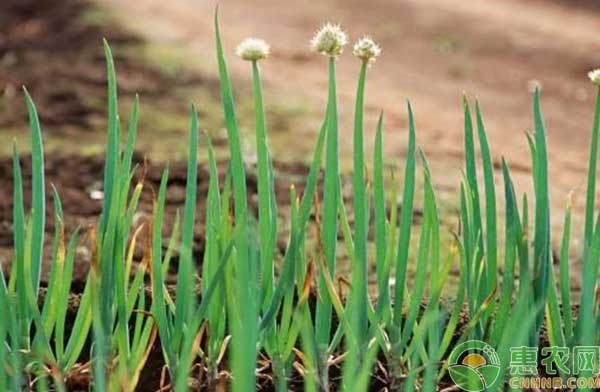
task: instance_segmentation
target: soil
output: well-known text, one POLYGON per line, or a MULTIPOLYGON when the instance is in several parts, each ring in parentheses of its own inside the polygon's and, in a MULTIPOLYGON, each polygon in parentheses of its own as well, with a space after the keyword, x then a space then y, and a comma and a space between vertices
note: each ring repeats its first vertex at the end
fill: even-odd
MULTIPOLYGON (((83 249, 88 246, 85 233, 96 223, 102 208, 102 200, 100 196, 104 163, 104 156, 55 155, 46 157, 45 163, 47 206, 46 235, 46 259, 50 259, 51 239, 55 231, 54 208, 51 199, 52 185, 56 188, 62 202, 65 229, 68 236, 79 227, 84 234, 80 239, 80 258, 76 259, 75 280, 84 280, 87 274, 89 250, 83 249)), ((10 264, 12 255, 12 194, 13 190, 12 159, 0 159, 0 181, 3 185, 0 189, 0 236, 0 262, 5 269, 10 264)), ((137 176, 133 180, 134 185, 139 179, 140 173, 145 172, 144 185, 134 222, 144 222, 144 216, 152 215, 153 203, 165 165, 163 162, 155 163, 136 154, 133 163, 138 165, 137 176)), ((169 176, 165 206, 165 218, 163 226, 165 241, 170 237, 176 213, 182 210, 185 198, 186 174, 187 166, 182 162, 169 165, 169 176)), ((276 173, 276 194, 278 203, 282 205, 289 202, 289 190, 293 183, 298 192, 302 192, 304 185, 300 179, 308 173, 308 168, 302 165, 281 164, 274 162, 276 173)), ((208 190, 209 174, 207 166, 201 164, 198 169, 198 194, 197 215, 194 238, 194 254, 196 260, 202 260, 204 241, 205 196, 208 190)), ((29 156, 21 157, 25 207, 28 211, 31 196, 31 160, 29 156)), ((249 207, 257 210, 257 183, 255 174, 251 171, 247 175, 247 187, 249 194, 249 207)), ((227 167, 227 162, 223 161, 218 163, 222 181, 227 167)), ((48 272, 48 267, 45 263, 43 272, 48 272)), ((281 250, 285 246, 282 241, 281 250)))
POLYGON ((4 1, 0 6, 0 24, 2 28, 0 37, 0 56, 2 63, 0 70, 0 85, 3 89, 2 111, 0 118, 0 128, 25 127, 27 115, 19 89, 25 85, 35 98, 41 123, 51 129, 94 131, 93 125, 105 116, 105 105, 92 102, 105 96, 104 58, 101 50, 101 38, 105 37, 112 43, 116 61, 125 65, 119 77, 121 91, 126 97, 138 91, 145 95, 159 95, 165 92, 165 87, 160 87, 165 77, 143 64, 133 62, 121 55, 125 46, 142 44, 140 38, 121 29, 103 29, 93 24, 84 22, 83 17, 94 11, 89 3, 77 0, 57 3, 49 0, 35 1, 4 1), (134 87, 136 74, 142 74, 147 87, 143 92, 134 87))
MULTIPOLYGON (((405 153, 407 121, 405 99, 409 98, 415 111, 418 143, 429 157, 438 196, 451 212, 456 209, 463 156, 461 94, 480 99, 494 159, 498 164, 504 155, 512 168, 518 192, 532 193, 528 149, 524 132, 532 129, 531 88, 540 84, 549 143, 551 186, 551 199, 554 210, 552 221, 557 232, 562 222, 562 211, 570 191, 574 191, 576 223, 584 203, 585 174, 595 92, 586 75, 589 70, 600 65, 600 43, 591 32, 600 30, 600 6, 593 0, 472 1, 454 0, 374 0, 367 3, 360 0, 329 0, 309 3, 295 1, 263 0, 257 1, 230 0, 220 3, 219 11, 225 46, 232 74, 240 79, 249 78, 248 65, 233 56, 235 45, 248 35, 264 38, 272 45, 272 56, 262 63, 267 107, 301 96, 311 109, 305 116, 305 126, 290 132, 275 133, 275 153, 284 158, 291 154, 289 146, 306 154, 317 129, 326 97, 326 59, 309 51, 308 42, 313 31, 324 21, 340 22, 349 32, 351 41, 367 32, 382 44, 383 53, 368 72, 366 107, 367 149, 371 149, 377 115, 382 108, 385 114, 385 146, 391 163, 401 162, 405 153)), ((111 7, 118 7, 122 16, 138 15, 132 26, 150 41, 180 46, 199 58, 205 69, 215 71, 213 17, 216 1, 194 2, 179 0, 162 3, 146 0, 124 3, 118 0, 100 0, 111 7)), ((342 148, 346 169, 351 161, 352 119, 358 62, 348 53, 344 53, 337 65, 342 148)), ((497 184, 501 187, 501 172, 496 172, 497 184)))
MULTIPOLYGON (((168 92, 176 88, 178 83, 189 83, 190 77, 177 81, 171 80, 156 68, 131 55, 133 50, 143 45, 143 40, 114 23, 105 23, 102 12, 90 2, 78 0, 56 2, 51 0, 31 1, 0 1, 0 133, 5 141, 1 150, 10 152, 10 135, 21 141, 20 146, 27 146, 28 122, 26 109, 20 88, 25 85, 36 103, 48 152, 46 159, 47 185, 54 184, 62 197, 67 229, 72 230, 75 226, 88 227, 99 214, 102 202, 90 198, 90 192, 100 189, 103 160, 100 156, 83 157, 88 146, 95 140, 104 138, 99 129, 104 126, 106 114, 106 95, 105 62, 100 39, 106 37, 111 43, 116 62, 121 66, 118 78, 121 97, 127 99, 139 92, 160 104, 171 105, 175 98, 168 92), (59 153, 48 141, 61 140, 59 153)), ((0 261, 5 267, 11 256, 12 165, 7 158, 0 158, 0 261)), ((29 200, 30 160, 23 156, 25 198, 29 200)), ((50 238, 53 225, 52 204, 48 202, 48 238, 50 238)))
MULTIPOLYGON (((0 3, 0 134, 8 142, 13 136, 22 148, 28 150, 28 118, 21 88, 25 85, 37 106, 47 152, 90 154, 103 152, 106 124, 106 67, 102 44, 103 37, 110 43, 117 70, 121 114, 126 120, 133 97, 140 95, 140 146, 146 146, 155 140, 158 133, 164 142, 171 142, 174 148, 167 152, 172 155, 183 144, 179 139, 188 127, 187 95, 181 91, 207 91, 205 100, 216 102, 218 98, 217 79, 179 67, 166 72, 166 65, 161 62, 149 61, 149 54, 154 51, 141 36, 115 21, 110 11, 87 0, 71 0, 56 2, 52 0, 7 0, 0 3)), ((9 155, 12 145, 7 142, 0 145, 0 155, 9 155)), ((207 105, 199 109, 202 118, 207 118, 207 105)), ((165 54, 164 63, 171 60, 165 54)))

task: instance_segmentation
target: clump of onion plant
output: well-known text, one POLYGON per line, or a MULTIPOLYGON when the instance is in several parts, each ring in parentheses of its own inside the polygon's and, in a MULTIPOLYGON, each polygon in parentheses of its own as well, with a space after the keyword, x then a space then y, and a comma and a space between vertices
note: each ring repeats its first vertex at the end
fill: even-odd
POLYGON ((331 343, 332 311, 332 300, 336 299, 328 293, 327 282, 333 277, 335 269, 338 225, 338 206, 340 194, 339 173, 339 150, 337 100, 336 95, 335 60, 342 52, 348 41, 347 36, 339 24, 326 23, 315 34, 310 43, 311 48, 315 51, 329 57, 328 70, 329 68, 328 99, 326 108, 326 156, 322 213, 322 227, 320 240, 323 250, 325 262, 321 266, 321 276, 319 284, 320 299, 317 304, 315 327, 316 339, 320 361, 319 374, 321 385, 326 388, 328 384, 328 358, 335 347, 331 343))
POLYGON ((358 379, 368 381, 368 377, 361 377, 362 374, 369 374, 372 363, 368 358, 368 345, 371 337, 368 332, 368 322, 369 300, 367 291, 368 283, 368 258, 367 254, 369 221, 367 209, 368 199, 365 175, 364 146, 363 138, 364 130, 363 118, 364 114, 364 99, 367 68, 381 52, 380 47, 370 38, 365 36, 359 39, 354 45, 353 54, 361 60, 356 96, 354 126, 354 152, 353 156, 354 170, 353 179, 354 201, 354 248, 352 278, 352 288, 347 305, 349 317, 349 327, 346 333, 346 347, 348 354, 344 368, 342 385, 344 390, 350 390, 357 385, 358 379))
MULTIPOLYGON (((290 188, 288 243, 279 258, 278 208, 262 91, 260 63, 270 55, 270 45, 262 39, 248 38, 240 43, 235 53, 251 64, 257 160, 258 220, 249 205, 242 139, 218 21, 215 16, 216 50, 230 160, 228 172, 221 187, 215 154, 207 136, 209 184, 205 200, 204 253, 199 277, 194 249, 200 121, 195 105, 191 105, 185 201, 181 222, 177 214, 166 249, 163 228, 169 180, 168 170, 163 171, 151 217, 138 226, 134 221, 145 180, 132 184, 136 169, 132 162, 138 122, 138 99, 134 99, 123 146, 117 99, 117 81, 111 51, 105 41, 108 89, 108 135, 103 190, 103 209, 98 223, 89 233, 91 267, 72 326, 67 315, 80 229, 68 241, 58 189, 52 188, 55 230, 48 279, 42 292, 39 279, 45 248, 46 194, 42 132, 35 105, 26 90, 25 97, 31 123, 31 180, 24 182, 17 145, 13 151, 13 262, 9 277, 0 268, 0 309, 12 317, 0 317, 0 391, 53 390, 63 392, 78 375, 90 374, 89 390, 135 391, 156 342, 160 342, 164 365, 160 390, 186 391, 197 382, 195 369, 207 379, 205 390, 228 388, 234 392, 255 391, 264 371, 272 371, 276 391, 286 392, 293 371, 302 376, 304 392, 332 390, 329 367, 344 362, 338 390, 358 392, 368 390, 376 359, 383 359, 388 390, 433 391, 450 377, 464 377, 462 369, 451 367, 447 356, 458 343, 475 339, 484 341, 496 350, 501 369, 494 390, 503 390, 513 347, 540 348, 542 333, 552 347, 596 346, 600 324, 597 291, 600 262, 600 226, 596 198, 597 160, 600 131, 600 68, 587 73, 597 92, 589 155, 585 212, 580 255, 581 287, 577 312, 571 309, 571 205, 567 204, 557 261, 552 246, 549 161, 539 88, 535 89, 533 104, 534 132, 527 136, 532 160, 533 203, 517 196, 507 161, 503 157, 497 169, 478 102, 473 117, 468 98, 463 99, 465 168, 460 186, 457 231, 447 244, 431 172, 424 152, 417 148, 416 127, 411 105, 407 104, 407 142, 402 183, 384 181, 383 114, 378 115, 371 176, 367 175, 364 147, 364 101, 368 69, 382 52, 375 40, 365 35, 355 42, 352 52, 360 61, 354 116, 352 220, 341 195, 335 62, 349 41, 341 25, 325 23, 311 40, 311 48, 328 59, 328 100, 302 195, 290 188), (352 271, 349 294, 344 304, 335 284, 339 228, 352 271), (178 252, 177 284, 175 294, 167 287, 171 258, 178 252), (459 272, 453 301, 443 300, 453 269, 459 272), (377 299, 368 297, 368 264, 374 264, 377 299), (137 238, 145 237, 141 262, 132 269, 137 238), (415 230, 416 190, 421 190, 419 228, 415 230), (314 280, 318 278, 315 309, 310 301, 314 280), (24 183, 31 183, 31 201, 24 200, 24 183), (500 174, 503 182, 504 197, 495 197, 500 174), (307 231, 316 231, 316 243, 307 244, 307 231), (324 156, 323 187, 318 185, 324 156), (417 187, 417 164, 423 172, 417 187)), ((581 369, 580 377, 592 377, 591 371, 581 369)))

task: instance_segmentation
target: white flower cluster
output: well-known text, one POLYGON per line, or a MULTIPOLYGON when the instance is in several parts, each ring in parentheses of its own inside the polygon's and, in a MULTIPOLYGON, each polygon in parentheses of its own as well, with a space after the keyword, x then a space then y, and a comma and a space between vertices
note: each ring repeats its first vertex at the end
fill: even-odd
POLYGON ((330 56, 336 56, 341 54, 345 45, 349 42, 346 34, 339 24, 327 23, 317 31, 313 37, 310 43, 312 50, 330 56))
MULTIPOLYGON (((344 48, 348 43, 348 37, 346 33, 339 24, 330 23, 326 23, 316 32, 310 42, 310 46, 313 51, 332 57, 337 57, 342 53, 344 48)), ((267 58, 270 53, 270 47, 268 43, 262 39, 252 38, 246 38, 237 47, 236 54, 244 60, 255 62, 267 58)), ((353 55, 365 62, 369 64, 373 63, 377 57, 381 54, 381 48, 373 39, 368 36, 363 36, 356 41, 353 48, 353 55)))
POLYGON ((600 69, 594 69, 588 73, 588 76, 592 83, 600 87, 600 69))
POLYGON ((373 63, 377 57, 381 54, 381 48, 374 40, 367 36, 358 39, 355 44, 353 48, 353 54, 364 62, 373 63))
POLYGON ((269 56, 270 52, 270 46, 264 40, 255 38, 247 38, 238 45, 236 51, 237 55, 244 60, 249 61, 256 61, 260 60, 265 59, 269 56))

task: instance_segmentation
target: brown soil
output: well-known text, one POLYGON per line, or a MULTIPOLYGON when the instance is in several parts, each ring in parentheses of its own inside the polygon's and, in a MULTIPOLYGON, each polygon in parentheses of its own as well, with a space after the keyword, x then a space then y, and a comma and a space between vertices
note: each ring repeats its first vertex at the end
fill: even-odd
MULTIPOLYGON (((103 132, 97 131, 104 127, 106 114, 106 95, 105 62, 100 39, 105 37, 110 41, 119 70, 118 79, 122 99, 127 102, 136 93, 140 93, 156 104, 174 108, 177 100, 171 92, 181 83, 201 83, 190 75, 180 75, 176 80, 130 54, 143 45, 143 41, 114 22, 103 21, 102 12, 88 1, 72 0, 56 2, 51 0, 31 1, 0 1, 0 130, 0 134, 5 141, 1 151, 9 151, 11 130, 15 130, 14 136, 21 141, 20 145, 27 150, 27 114, 20 88, 25 85, 35 100, 49 153, 46 159, 47 185, 54 184, 62 197, 68 231, 79 225, 84 229, 96 219, 100 211, 101 201, 90 198, 90 193, 101 188, 101 175, 103 168, 103 158, 99 156, 83 158, 70 150, 86 153, 86 148, 96 140, 104 140, 103 132), (60 140, 60 153, 50 145, 49 140, 60 140), (76 150, 68 146, 78 146, 76 150)), ((10 261, 12 238, 11 230, 12 214, 12 165, 8 159, 0 158, 0 260, 4 266, 10 261)), ((29 200, 30 159, 23 156, 25 197, 29 200)), ((53 215, 52 206, 49 201, 48 238, 52 235, 53 215)), ((185 105, 178 104, 181 108, 185 114, 185 105)), ((142 208, 149 209, 148 205, 142 204, 142 208)))
MULTIPOLYGON (((102 200, 93 195, 101 190, 104 156, 53 155, 46 158, 45 165, 47 201, 46 244, 46 255, 49 260, 51 245, 51 239, 54 234, 54 210, 51 198, 51 186, 56 187, 62 203, 66 233, 70 235, 78 226, 85 233, 91 226, 96 224, 102 208, 102 200)), ((0 263, 6 268, 11 261, 12 251, 12 194, 13 190, 12 159, 0 159, 0 183, 4 184, 0 190, 0 263)), ((184 163, 172 163, 169 168, 169 177, 165 207, 164 237, 169 239, 177 210, 182 210, 185 198, 186 172, 187 168, 184 163)), ((165 167, 164 163, 152 163, 137 154, 134 158, 134 163, 140 166, 138 174, 144 170, 140 167, 145 166, 144 186, 137 213, 133 220, 139 222, 144 222, 144 216, 152 214, 153 200, 158 189, 162 172, 165 167)), ((300 193, 303 188, 302 177, 306 174, 308 169, 301 165, 280 164, 275 161, 276 179, 276 192, 278 203, 283 205, 289 201, 289 188, 293 183, 300 193)), ((208 166, 199 165, 197 217, 194 239, 194 253, 197 260, 202 261, 204 234, 205 198, 208 188, 208 166)), ((30 156, 21 157, 25 206, 27 210, 31 194, 31 171, 30 156)), ((253 172, 249 172, 247 184, 249 195, 249 205, 256 210, 257 204, 257 182, 253 172)), ((82 256, 78 261, 76 271, 76 280, 84 280, 88 270, 87 259, 82 256)), ((227 162, 218 163, 221 175, 226 172, 227 162)), ((83 248, 87 246, 85 234, 80 241, 83 248)), ((81 248, 80 255, 90 254, 81 248)), ((48 271, 48 265, 44 265, 44 271, 48 271)))
MULTIPOLYGON (((101 55, 95 47, 92 52, 89 45, 93 40, 97 47, 102 33, 96 27, 82 23, 80 17, 90 8, 87 3, 72 1, 65 4, 48 1, 6 1, 0 7, 0 23, 2 27, 2 39, 0 43, 0 51, 3 61, 3 66, 0 70, 0 82, 4 93, 0 126, 4 128, 23 125, 26 118, 26 113, 19 90, 24 84, 36 98, 41 122, 49 127, 76 125, 90 128, 93 116, 101 116, 101 106, 92 107, 85 101, 92 97, 101 97, 104 84, 102 73, 97 71, 103 66, 101 55), (92 90, 91 97, 87 93, 92 90)), ((136 37, 118 31, 108 38, 123 44, 140 42, 136 37)))
MULTIPOLYGON (((0 2, 0 136, 5 142, 0 149, 0 262, 4 267, 10 262, 12 241, 12 164, 5 154, 11 150, 10 136, 15 136, 21 149, 28 150, 28 120, 21 87, 26 85, 37 106, 45 142, 48 207, 47 240, 53 236, 53 210, 50 198, 50 184, 55 185, 62 199, 68 234, 78 225, 84 230, 96 221, 101 209, 101 201, 93 198, 92 193, 101 189, 103 158, 98 152, 105 141, 106 107, 106 68, 101 38, 109 39, 117 67, 120 102, 127 105, 136 93, 142 97, 141 109, 143 118, 152 113, 147 108, 160 107, 165 116, 173 120, 188 117, 185 99, 179 97, 180 89, 193 87, 213 91, 216 100, 215 79, 201 76, 196 72, 183 70, 168 74, 141 55, 146 45, 140 37, 118 24, 107 11, 86 0, 71 0, 56 2, 52 0, 10 0, 0 2)), ((176 162, 172 168, 167 213, 166 231, 170 230, 175 210, 183 200, 182 185, 185 181, 185 168, 176 162)), ((151 212, 151 188, 157 186, 161 168, 167 164, 155 165, 150 164, 145 191, 140 208, 140 214, 151 212)), ((162 137, 181 123, 166 125, 172 129, 165 130, 140 118, 140 137, 156 141, 156 136, 151 133, 160 131, 162 137)), ((21 160, 23 167, 25 201, 29 202, 30 180, 30 158, 24 155, 21 160)), ((200 181, 200 192, 204 192, 207 184, 202 177, 200 181)), ((136 159, 139 164, 143 159, 143 153, 137 153, 136 159)), ((86 269, 83 265, 78 277, 84 278, 86 269)), ((216 137, 215 144, 219 146, 223 142, 216 137)), ((197 239, 202 238, 199 225, 197 239)), ((172 132, 187 132, 184 128, 172 132)))
MULTIPOLYGON (((443 219, 454 229, 457 220, 458 190, 463 162, 463 151, 461 94, 466 93, 471 100, 478 99, 482 106, 496 172, 497 196, 501 202, 503 195, 500 162, 504 156, 511 168, 519 199, 526 192, 532 204, 531 164, 525 134, 533 128, 531 97, 533 86, 542 87, 542 102, 549 145, 553 246, 558 249, 562 231, 563 211, 569 197, 573 196, 573 249, 571 257, 574 290, 579 288, 579 253, 588 155, 595 89, 585 74, 600 65, 600 44, 590 32, 600 30, 600 6, 593 0, 472 1, 454 0, 377 0, 366 2, 358 0, 331 0, 307 3, 294 1, 263 0, 259 1, 230 0, 220 5, 220 18, 229 67, 238 89, 250 84, 248 65, 234 56, 235 45, 247 36, 266 38, 272 46, 272 56, 261 64, 265 86, 266 107, 276 107, 295 98, 307 103, 300 126, 280 130, 275 119, 268 119, 275 158, 304 160, 316 136, 326 97, 327 73, 324 57, 309 52, 308 41, 313 31, 324 21, 340 22, 348 31, 352 40, 364 33, 370 34, 383 45, 383 54, 369 70, 365 113, 366 149, 371 150, 377 115, 382 108, 385 113, 385 150, 391 167, 401 167, 406 149, 407 129, 406 98, 410 99, 416 116, 417 141, 428 157, 443 219)), ((204 74, 215 75, 213 14, 216 2, 171 1, 167 4, 144 0, 124 3, 118 0, 99 0, 109 7, 118 7, 120 16, 139 15, 132 27, 150 41, 175 45, 196 57, 204 74)), ((353 106, 358 65, 348 49, 337 63, 338 95, 340 112, 342 169, 351 170, 353 106)), ((245 102, 251 98, 241 94, 238 101, 245 102)))
MULTIPOLYGON (((140 36, 116 22, 109 11, 87 0, 70 0, 57 2, 52 0, 9 0, 0 2, 0 134, 6 141, 0 148, 0 156, 10 152, 10 138, 15 137, 26 151, 28 146, 28 120, 21 87, 26 86, 37 106, 47 150, 52 152, 86 154, 102 152, 106 125, 106 68, 101 39, 106 38, 111 46, 116 65, 122 119, 126 119, 135 93, 141 96, 140 143, 145 145, 156 140, 158 132, 165 142, 176 141, 187 128, 187 97, 181 92, 193 89, 207 91, 207 100, 214 101, 218 99, 216 80, 180 67, 167 73, 159 63, 148 61, 150 48, 140 36)), ((202 118, 207 117, 207 105, 199 109, 202 118)))
MULTIPOLYGON (((600 8, 594 0, 503 0, 499 1, 419 0, 334 0, 311 2, 268 0, 255 1, 229 0, 220 4, 220 15, 225 45, 233 75, 240 78, 249 76, 247 64, 233 56, 235 45, 248 35, 267 39, 272 44, 272 56, 262 64, 267 107, 301 95, 313 110, 305 116, 305 126, 284 134, 274 131, 275 153, 284 158, 291 154, 289 146, 304 151, 311 146, 302 140, 313 140, 324 106, 327 73, 324 58, 309 52, 308 41, 313 31, 324 21, 340 22, 349 32, 352 40, 367 32, 382 44, 383 53, 369 71, 367 86, 367 139, 371 140, 378 111, 385 109, 386 149, 392 163, 405 154, 407 119, 404 99, 410 98, 415 111, 419 142, 430 159, 433 176, 440 198, 453 208, 457 204, 462 160, 462 130, 461 93, 466 92, 470 98, 478 97, 482 105, 495 161, 505 156, 513 168, 518 191, 531 193, 530 163, 524 131, 532 129, 531 87, 539 83, 542 87, 543 106, 549 138, 550 168, 554 227, 559 228, 568 191, 575 190, 575 212, 582 208, 589 135, 593 110, 594 88, 587 79, 586 72, 600 65, 600 43, 591 32, 600 30, 600 8)), ((208 69, 215 71, 212 18, 216 2, 173 1, 165 3, 143 0, 125 3, 118 0, 100 0, 110 6, 119 8, 121 16, 137 15, 134 27, 151 41, 164 42, 184 47, 208 69)), ((347 168, 350 161, 353 101, 358 65, 348 49, 338 62, 338 82, 342 127, 342 148, 347 168)), ((497 172, 497 183, 501 186, 501 175, 497 172)))

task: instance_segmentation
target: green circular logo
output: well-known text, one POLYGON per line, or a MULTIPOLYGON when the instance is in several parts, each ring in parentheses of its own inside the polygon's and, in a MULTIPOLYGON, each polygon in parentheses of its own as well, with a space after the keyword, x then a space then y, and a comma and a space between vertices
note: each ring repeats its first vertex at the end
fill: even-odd
POLYGON ((493 347, 486 343, 478 340, 471 340, 463 343, 454 348, 448 360, 449 364, 449 373, 454 383, 463 390, 470 392, 480 392, 485 391, 492 387, 497 380, 500 372, 500 362, 497 354, 493 347))

